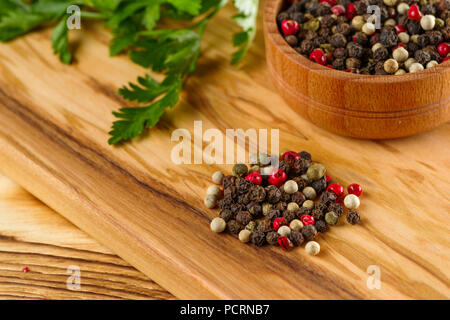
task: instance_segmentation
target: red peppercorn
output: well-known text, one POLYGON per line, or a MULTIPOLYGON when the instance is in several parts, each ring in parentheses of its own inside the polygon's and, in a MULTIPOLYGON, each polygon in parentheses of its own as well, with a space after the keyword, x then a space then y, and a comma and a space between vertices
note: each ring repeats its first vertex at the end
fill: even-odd
POLYGON ((362 189, 360 185, 355 183, 348 186, 347 190, 349 194, 353 194, 359 197, 362 193, 362 189))
POLYGON ((344 71, 346 72, 350 72, 353 71, 349 68, 348 68, 344 71))
POLYGON ((246 176, 245 179, 250 181, 254 184, 256 185, 260 185, 262 182, 262 178, 259 172, 255 171, 246 176))
POLYGON ((300 28, 300 27, 299 23, 295 20, 284 20, 281 24, 281 26, 283 33, 285 36, 297 34, 300 28))
POLYGON ((309 57, 310 60, 320 64, 323 65, 327 64, 326 63, 326 56, 322 50, 320 49, 316 49, 312 51, 309 57))
POLYGON ((355 6, 353 3, 350 3, 347 7, 346 14, 348 19, 352 20, 357 14, 355 6))
POLYGON ((327 183, 331 180, 330 176, 326 175, 326 181, 327 183))
POLYGON ((336 0, 321 0, 318 2, 323 3, 327 3, 332 7, 336 5, 336 0))
POLYGON ((412 20, 420 21, 423 15, 420 11, 420 9, 418 5, 416 4, 412 4, 414 5, 411 5, 409 10, 408 13, 408 17, 411 21, 412 20))
POLYGON ((397 34, 404 32, 406 32, 406 30, 405 26, 399 24, 395 26, 395 30, 397 34))
POLYGON ((284 182, 287 178, 287 176, 285 172, 283 170, 279 169, 274 169, 270 175, 268 179, 268 181, 269 183, 278 187, 280 187, 284 182))
POLYGON ((303 215, 302 217, 301 215, 301 220, 304 226, 305 225, 314 225, 315 223, 315 218, 310 215, 303 215))
POLYGON ((391 7, 389 8, 388 9, 388 14, 390 18, 395 18, 397 13, 396 9, 391 7))
POLYGON ((450 47, 449 43, 444 42, 440 44, 439 44, 437 48, 437 50, 441 57, 447 57, 447 56, 450 52, 450 47))
POLYGON ((277 241, 280 247, 286 250, 289 250, 292 246, 292 244, 290 240, 285 236, 282 236, 278 237, 277 241))
POLYGON ((278 229, 282 226, 288 225, 288 221, 284 218, 283 217, 279 217, 279 218, 274 219, 273 223, 273 227, 274 231, 278 231, 278 229))
POLYGON ((328 65, 325 66, 332 69, 334 69, 336 68, 332 65, 328 64, 328 65))
POLYGON ((445 57, 447 58, 443 58, 441 63, 445 62, 450 60, 450 57, 445 57))
POLYGON ((288 162, 291 167, 292 167, 295 161, 301 158, 299 154, 296 152, 292 151, 288 151, 284 153, 283 153, 281 157, 281 160, 288 162))
POLYGON ((344 190, 342 186, 336 183, 329 185, 326 190, 329 191, 334 192, 337 196, 337 202, 341 202, 345 196, 344 190))
POLYGON ((22 270, 22 272, 26 273, 29 272, 29 268, 28 267, 24 267, 22 270))
POLYGON ((332 7, 331 10, 334 15, 339 16, 345 13, 346 11, 345 7, 341 5, 336 5, 332 7))

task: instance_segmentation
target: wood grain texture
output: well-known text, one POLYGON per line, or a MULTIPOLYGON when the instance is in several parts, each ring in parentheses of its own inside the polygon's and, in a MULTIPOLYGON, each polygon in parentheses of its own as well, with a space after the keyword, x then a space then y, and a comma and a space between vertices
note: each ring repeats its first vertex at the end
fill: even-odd
POLYGON ((283 6, 284 0, 268 0, 266 4, 264 15, 264 29, 266 40, 267 63, 276 89, 291 107, 296 108, 302 116, 321 127, 343 135, 359 138, 382 139, 404 137, 430 130, 450 120, 450 61, 421 72, 396 76, 380 76, 358 75, 330 69, 310 61, 290 47, 280 34, 275 18, 283 6))
POLYGON ((157 299, 175 299, 172 295, 87 235, 16 184, 4 176, 0 174, 0 299, 157 299), (79 266, 81 274, 81 288, 72 290, 67 289, 66 281, 71 274, 66 271, 69 266, 79 266), (24 267, 28 267, 30 271, 26 273, 21 272, 24 267))
POLYGON ((187 80, 180 103, 163 117, 162 121, 144 137, 117 149, 106 144, 112 118, 111 111, 124 102, 113 95, 117 88, 146 71, 130 63, 127 57, 109 58, 107 46, 109 37, 99 24, 83 26, 74 66, 62 66, 51 52, 48 29, 0 47, 0 169, 41 200, 176 296, 182 298, 332 299, 423 298, 449 299, 450 295, 448 262, 450 257, 448 213, 450 209, 449 188, 449 152, 450 126, 446 124, 433 131, 410 138, 378 142, 358 140, 335 135, 311 124, 283 102, 268 80, 269 74, 265 64, 263 36, 260 32, 243 68, 238 69, 229 66, 231 32, 238 30, 230 19, 232 12, 229 7, 217 16, 208 30, 197 72, 187 80), (194 120, 203 120, 203 129, 216 128, 224 132, 226 128, 279 128, 281 148, 310 151, 316 161, 326 164, 330 175, 337 178, 345 185, 359 181, 365 188, 361 209, 362 223, 355 227, 343 222, 319 239, 322 249, 320 256, 310 258, 301 247, 288 253, 272 247, 257 248, 242 244, 232 236, 213 234, 209 229, 209 220, 219 212, 203 208, 203 198, 211 173, 219 169, 230 171, 232 166, 204 165, 175 165, 170 160, 172 130, 179 128, 193 129, 194 120), (381 267, 382 290, 368 290, 366 270, 371 264, 381 267))

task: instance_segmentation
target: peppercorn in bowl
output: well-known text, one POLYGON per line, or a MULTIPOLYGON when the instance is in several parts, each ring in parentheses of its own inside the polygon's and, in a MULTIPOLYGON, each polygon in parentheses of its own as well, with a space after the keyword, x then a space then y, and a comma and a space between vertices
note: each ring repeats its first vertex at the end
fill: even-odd
MULTIPOLYGON (((432 129, 450 120, 450 62, 437 63, 420 71, 395 75, 379 71, 373 76, 375 65, 369 72, 347 68, 349 72, 341 71, 343 63, 351 67, 364 67, 374 58, 372 48, 358 45, 358 41, 370 40, 352 26, 348 29, 345 19, 339 24, 333 20, 340 17, 333 13, 329 15, 320 12, 315 14, 324 14, 321 19, 317 19, 314 15, 293 10, 288 10, 292 4, 282 0, 268 0, 265 5, 264 16, 264 27, 268 68, 276 88, 288 104, 304 117, 320 127, 340 134, 359 138, 382 139, 404 137, 432 129), (315 39, 305 47, 299 48, 306 38, 315 39), (333 66, 334 54, 342 60, 333 66), (321 32, 311 32, 303 29, 314 28, 321 32), (294 18, 303 23, 289 23, 294 18), (327 32, 321 24, 331 26, 327 32), (336 34, 347 34, 345 40, 336 34), (297 44, 290 36, 296 34, 297 44), (359 56, 359 62, 351 58, 359 56), (302 55, 305 48, 307 55, 302 55)), ((382 66, 390 72, 405 68, 405 51, 409 54, 406 48, 399 46, 399 36, 388 26, 377 30, 380 40, 375 43, 378 59, 385 58, 382 66), (387 56, 384 51, 380 46, 389 51, 387 56), (396 47, 389 47, 397 41, 396 47)), ((310 7, 312 3, 330 9, 329 1, 314 1, 303 1, 297 6, 310 7)), ((362 1, 338 0, 337 3, 352 4, 362 1)), ((372 33, 371 27, 364 27, 368 35, 372 33)), ((369 19, 371 15, 363 15, 361 19, 369 19)))

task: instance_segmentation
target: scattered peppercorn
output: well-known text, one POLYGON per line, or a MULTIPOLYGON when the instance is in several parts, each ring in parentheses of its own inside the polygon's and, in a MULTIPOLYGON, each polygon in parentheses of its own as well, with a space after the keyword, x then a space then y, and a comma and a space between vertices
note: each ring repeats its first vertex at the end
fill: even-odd
POLYGON ((350 224, 354 225, 359 223, 360 221, 360 215, 357 211, 353 210, 349 210, 349 211, 347 215, 347 220, 350 224))

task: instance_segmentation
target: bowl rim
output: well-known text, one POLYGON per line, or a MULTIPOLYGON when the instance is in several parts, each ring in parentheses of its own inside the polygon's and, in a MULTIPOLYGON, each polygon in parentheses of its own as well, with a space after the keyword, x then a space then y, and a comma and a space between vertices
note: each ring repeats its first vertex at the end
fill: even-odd
POLYGON ((275 46, 280 50, 284 57, 306 69, 310 72, 319 73, 323 76, 325 75, 338 80, 364 80, 376 83, 403 83, 411 81, 416 81, 418 77, 429 78, 440 74, 444 72, 450 72, 450 60, 431 68, 422 70, 414 73, 408 73, 400 75, 372 75, 356 74, 333 69, 311 61, 304 56, 293 49, 285 40, 282 36, 279 30, 276 22, 276 18, 285 0, 265 0, 263 15, 264 31, 269 41, 272 41, 275 46))

